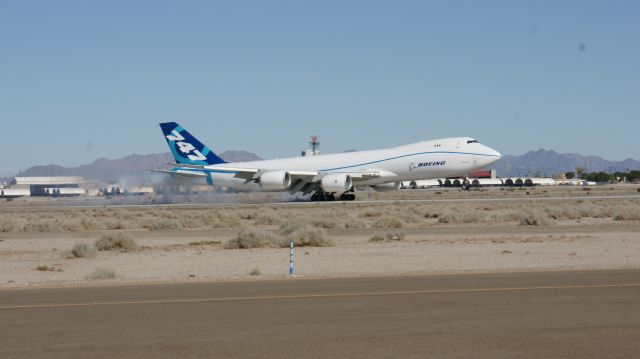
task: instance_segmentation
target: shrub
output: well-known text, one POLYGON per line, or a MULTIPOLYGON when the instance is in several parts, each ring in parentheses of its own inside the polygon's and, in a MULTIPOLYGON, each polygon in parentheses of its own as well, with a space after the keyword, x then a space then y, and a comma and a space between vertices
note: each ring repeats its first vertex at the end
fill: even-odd
POLYGON ((252 276, 256 276, 261 275, 261 270, 257 267, 254 268, 248 273, 252 276))
POLYGON ((238 215, 238 217, 244 220, 254 220, 259 215, 255 212, 239 212, 238 215))
POLYGON ((520 220, 520 225, 529 225, 538 226, 549 225, 550 223, 549 219, 548 218, 534 215, 530 215, 526 217, 525 217, 520 220))
POLYGON ((231 239, 225 244, 225 248, 230 249, 247 249, 251 248, 274 247, 282 247, 282 246, 272 232, 264 230, 255 230, 243 229, 235 236, 237 237, 231 239))
POLYGON ((484 216, 482 212, 474 211, 460 211, 456 212, 446 213, 439 216, 438 222, 441 223, 482 223, 484 216))
POLYGON ((396 231, 398 232, 390 232, 385 235, 387 236, 385 236, 387 240, 400 241, 405 239, 406 238, 406 234, 405 233, 401 231, 396 231))
POLYGON ((42 221, 34 222, 30 221, 24 225, 23 230, 25 232, 39 232, 43 233, 50 232, 60 232, 63 230, 60 225, 50 220, 44 220, 42 221))
POLYGON ((321 218, 314 218, 311 222, 314 227, 323 228, 335 228, 336 226, 336 221, 333 220, 329 218, 323 217, 319 217, 321 218))
POLYGON ((374 224, 374 227, 379 228, 402 228, 404 224, 404 222, 400 219, 396 217, 392 216, 389 216, 378 219, 374 224))
POLYGON ((348 229, 354 229, 367 228, 367 224, 364 221, 355 219, 349 219, 343 223, 343 228, 348 229))
POLYGON ((89 218, 82 218, 81 222, 80 223, 84 229, 84 230, 88 230, 103 229, 103 227, 94 220, 89 218))
POLYGON ((135 250, 139 248, 136 242, 125 233, 115 233, 113 234, 105 234, 99 239, 95 242, 95 246, 98 250, 103 251, 108 251, 114 249, 120 249, 128 251, 135 250))
POLYGON ((40 265, 36 267, 36 270, 41 271, 55 271, 55 268, 47 265, 40 265))
POLYGON ((369 240, 371 242, 381 242, 386 240, 387 241, 400 241, 405 239, 406 238, 406 234, 405 233, 401 231, 396 231, 398 232, 389 232, 384 235, 378 234, 372 236, 369 240))
POLYGON ((296 224, 289 223, 281 226, 279 235, 267 230, 245 229, 241 230, 237 235, 225 244, 225 248, 230 249, 241 249, 271 247, 278 248, 284 248, 289 246, 290 240, 293 240, 295 246, 314 246, 319 247, 332 245, 332 241, 328 238, 325 229, 315 228, 308 225, 301 226, 296 224))
POLYGON ((114 269, 104 268, 96 268, 92 273, 86 276, 86 279, 95 280, 97 280, 112 279, 116 277, 116 272, 114 269))
POLYGON ((197 246, 200 245, 215 245, 220 244, 220 241, 210 240, 203 240, 199 241, 189 242, 189 245, 197 246))
POLYGON ((360 217, 372 218, 379 217, 383 214, 383 212, 376 210, 369 210, 371 209, 363 211, 360 215, 360 217))
POLYGON ((74 243, 73 249, 72 247, 71 253, 73 256, 77 258, 88 257, 95 255, 97 248, 93 245, 83 242, 79 242, 75 244, 74 243))
POLYGON ((16 226, 13 221, 9 220, 4 220, 0 221, 0 232, 5 232, 3 233, 15 231, 14 230, 16 229, 16 226))
POLYGON ((80 223, 75 220, 63 220, 61 224, 62 229, 66 232, 75 232, 79 231, 84 230, 84 228, 81 223, 80 223))
POLYGON ((106 224, 107 231, 108 230, 121 230, 126 229, 126 227, 124 223, 120 221, 108 221, 106 224))
POLYGON ((177 230, 182 228, 182 226, 178 221, 171 219, 162 219, 157 221, 149 226, 149 229, 153 231, 172 231, 177 230))
POLYGON ((254 224, 259 225, 278 225, 282 223, 282 221, 278 214, 271 210, 267 210, 265 211, 261 211, 254 220, 254 224))
POLYGON ((300 247, 304 246, 321 247, 330 246, 334 243, 327 237, 327 233, 324 229, 318 228, 313 228, 309 226, 302 226, 294 229, 288 228, 282 233, 285 237, 284 243, 280 243, 284 247, 288 246, 290 240, 293 240, 295 246, 300 247))
POLYGON ((619 221, 635 221, 640 220, 640 211, 636 209, 635 210, 631 208, 627 207, 622 207, 624 208, 620 208, 616 209, 616 212, 614 216, 614 220, 619 221))

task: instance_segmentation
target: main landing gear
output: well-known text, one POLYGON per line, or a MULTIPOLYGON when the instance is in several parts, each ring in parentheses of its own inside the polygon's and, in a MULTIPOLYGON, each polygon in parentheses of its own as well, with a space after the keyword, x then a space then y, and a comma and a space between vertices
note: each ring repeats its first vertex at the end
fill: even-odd
POLYGON ((467 179, 469 178, 464 178, 464 179, 461 184, 462 189, 466 191, 469 190, 470 190, 471 185, 469 180, 467 179))
POLYGON ((354 193, 344 193, 340 196, 340 200, 345 201, 351 201, 355 200, 356 197, 354 193))
MULTIPOLYGON (((322 191, 319 191, 314 193, 311 197, 311 201, 332 201, 336 200, 335 193, 331 193, 322 191)), ((338 199, 338 200, 343 201, 351 201, 355 200, 355 195, 354 193, 350 193, 344 192, 338 199)))

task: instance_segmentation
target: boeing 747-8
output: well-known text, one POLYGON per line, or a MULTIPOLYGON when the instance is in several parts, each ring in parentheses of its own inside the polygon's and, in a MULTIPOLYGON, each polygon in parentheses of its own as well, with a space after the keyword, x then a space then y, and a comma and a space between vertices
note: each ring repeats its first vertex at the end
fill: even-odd
POLYGON ((257 161, 229 163, 225 161, 204 145, 181 126, 174 122, 159 124, 176 162, 171 170, 154 170, 175 176, 201 178, 210 185, 241 190, 274 191, 284 191, 293 193, 311 194, 311 200, 355 200, 354 188, 369 187, 379 191, 398 189, 401 181, 408 181, 458 176, 465 177, 471 172, 489 165, 501 158, 501 153, 471 138, 464 137, 439 139, 414 143, 385 149, 257 161))

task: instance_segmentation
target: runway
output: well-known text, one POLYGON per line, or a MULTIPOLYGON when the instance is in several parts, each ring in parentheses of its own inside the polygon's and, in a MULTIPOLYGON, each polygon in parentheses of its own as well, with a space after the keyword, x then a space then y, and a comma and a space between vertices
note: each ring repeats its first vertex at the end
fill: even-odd
POLYGON ((185 357, 208 358, 232 357, 323 358, 334 357, 367 358, 377 357, 506 358, 635 357, 640 347, 640 270, 394 276, 327 279, 301 279, 201 283, 0 290, 0 358, 7 358, 170 358, 185 357))
POLYGON ((409 198, 344 201, 333 201, 315 202, 303 200, 289 201, 262 201, 234 202, 228 198, 218 201, 191 203, 147 203, 141 204, 113 202, 109 203, 102 202, 93 204, 86 204, 86 201, 62 201, 55 204, 39 205, 22 205, 0 206, 0 211, 31 210, 55 210, 65 207, 79 209, 110 208, 114 209, 121 208, 195 208, 203 208, 215 206, 225 206, 250 207, 258 205, 279 206, 302 206, 307 205, 324 206, 347 205, 382 204, 404 203, 408 204, 429 203, 442 203, 451 202, 455 203, 517 202, 544 201, 573 201, 596 200, 619 200, 640 199, 640 195, 581 195, 577 196, 530 196, 496 197, 460 198, 418 199, 409 198))

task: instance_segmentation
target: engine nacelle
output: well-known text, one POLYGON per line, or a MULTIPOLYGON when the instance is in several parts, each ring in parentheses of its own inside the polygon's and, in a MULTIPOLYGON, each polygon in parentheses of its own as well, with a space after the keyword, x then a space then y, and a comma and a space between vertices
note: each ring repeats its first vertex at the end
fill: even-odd
POLYGON ((275 191, 282 190, 286 190, 290 187, 291 183, 291 177, 289 173, 285 171, 271 171, 262 174, 259 178, 259 183, 262 189, 267 190, 271 190, 275 191))
POLYGON ((326 192, 335 192, 342 193, 350 190, 352 186, 352 180, 350 176, 345 174, 332 174, 324 176, 321 180, 321 185, 322 189, 326 192))
POLYGON ((401 186, 401 182, 388 182, 390 183, 386 183, 372 186, 375 190, 381 192, 388 191, 392 191, 399 190, 401 186))

